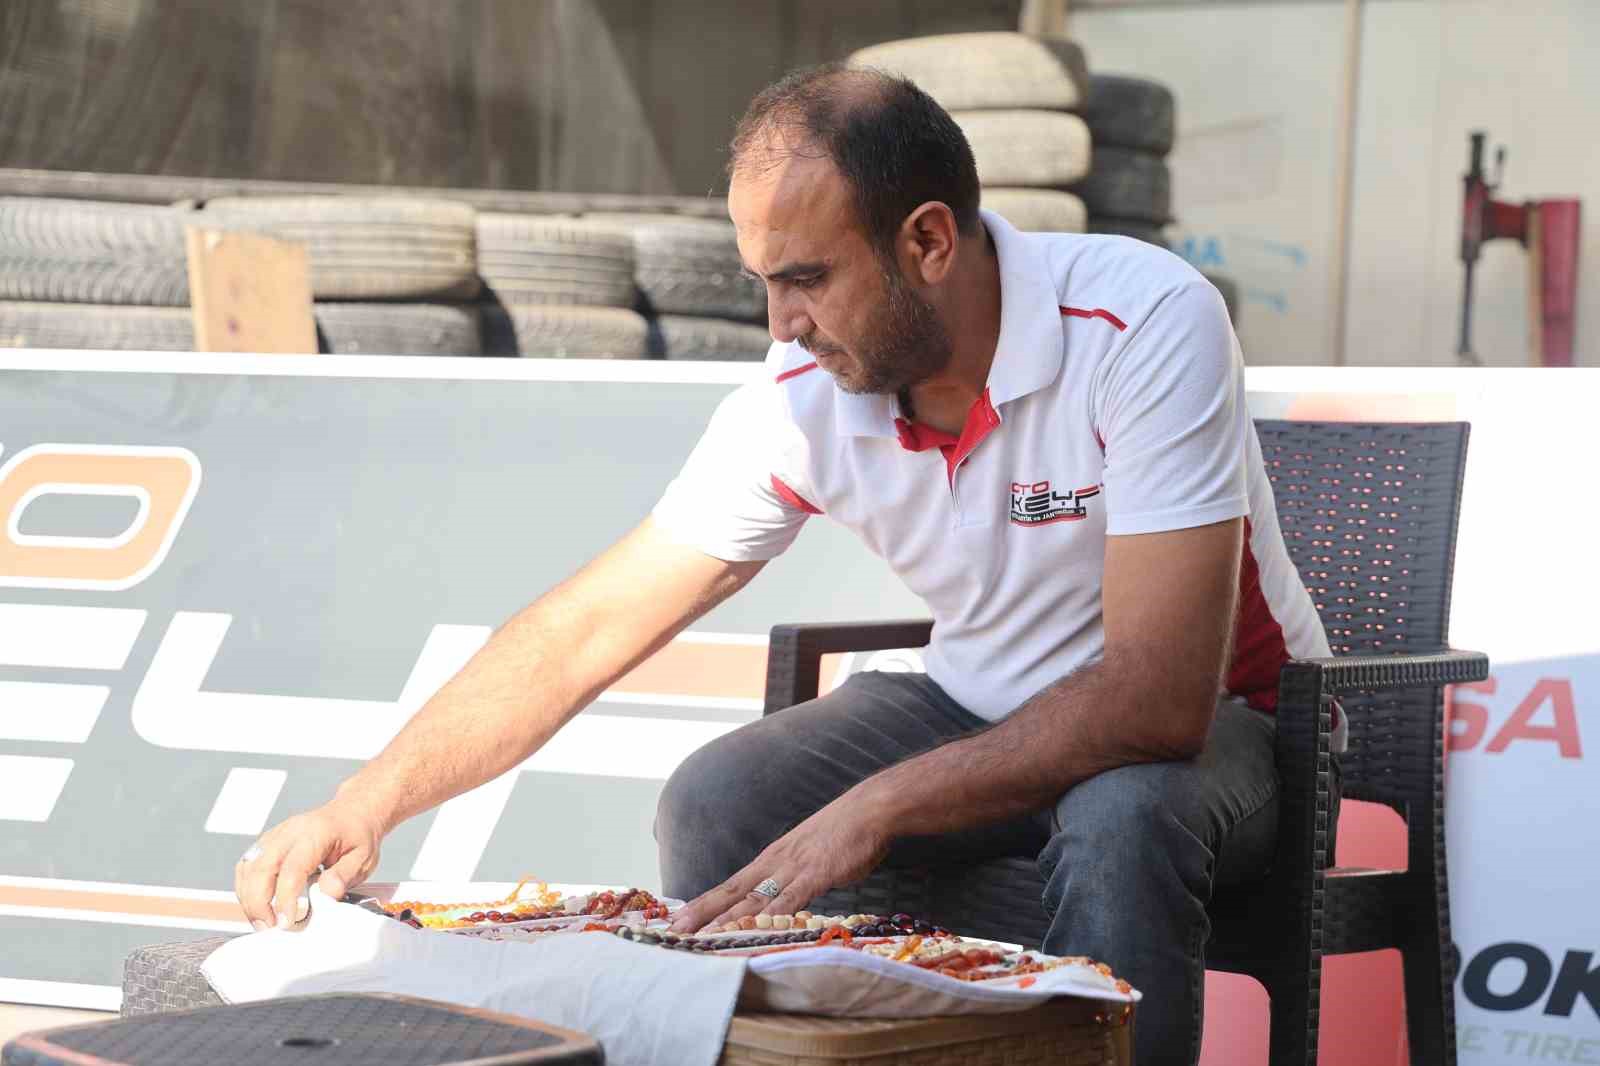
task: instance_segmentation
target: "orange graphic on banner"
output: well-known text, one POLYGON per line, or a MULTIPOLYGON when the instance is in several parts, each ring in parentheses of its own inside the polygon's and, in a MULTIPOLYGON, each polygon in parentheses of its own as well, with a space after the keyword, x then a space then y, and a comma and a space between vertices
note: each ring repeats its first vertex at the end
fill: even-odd
POLYGON ((118 590, 129 588, 150 576, 165 556, 197 490, 201 472, 197 458, 185 449, 106 446, 42 445, 21 451, 0 469, 0 586, 118 590), (18 527, 22 513, 34 500, 46 495, 125 495, 140 500, 140 512, 131 527, 113 539, 22 535, 18 527))
POLYGON ((115 914, 126 917, 135 924, 141 916, 211 921, 245 921, 242 910, 236 901, 194 899, 185 897, 122 893, 111 890, 87 890, 0 885, 0 905, 68 911, 89 911, 115 914))
POLYGON ((666 693, 683 697, 761 698, 764 688, 764 672, 767 650, 764 645, 705 644, 679 640, 667 645, 612 686, 612 691, 631 693, 666 693))
MULTIPOLYGON (((717 699, 760 699, 764 698, 767 649, 766 644, 752 645, 704 643, 681 639, 667 645, 613 685, 610 691, 637 695, 659 693, 687 699, 706 697, 717 699)), ((824 655, 820 667, 820 691, 826 693, 843 678, 837 676, 844 666, 843 655, 824 655)))

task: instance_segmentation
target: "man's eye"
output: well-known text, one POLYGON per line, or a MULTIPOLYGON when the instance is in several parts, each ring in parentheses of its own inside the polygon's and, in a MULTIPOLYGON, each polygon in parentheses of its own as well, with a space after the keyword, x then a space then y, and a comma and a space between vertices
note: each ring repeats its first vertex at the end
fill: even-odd
POLYGON ((823 279, 823 275, 820 274, 816 275, 804 276, 795 278, 792 283, 798 288, 803 290, 813 288, 820 284, 823 279))

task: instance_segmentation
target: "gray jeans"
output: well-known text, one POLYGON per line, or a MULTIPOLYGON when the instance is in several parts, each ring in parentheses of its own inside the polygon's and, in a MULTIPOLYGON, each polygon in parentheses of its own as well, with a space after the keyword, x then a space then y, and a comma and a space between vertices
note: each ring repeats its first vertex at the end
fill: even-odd
MULTIPOLYGON (((1103 961, 1145 994, 1137 1014, 1136 1057, 1139 1066, 1194 1063, 1199 1055, 1204 988, 1204 946, 1210 930, 1205 908, 1214 887, 1253 878, 1264 870, 1274 846, 1277 814, 1273 719, 1234 700, 1222 700, 1203 753, 1190 761, 1131 765, 1103 773, 1072 788, 1051 807, 1024 818, 946 836, 902 838, 891 847, 888 863, 913 864, 1034 855, 1046 884, 1041 902, 1052 919, 1042 947, 1049 953, 1088 955, 1103 961)), ((923 674, 861 673, 828 695, 742 727, 693 753, 666 783, 655 822, 664 892, 687 900, 723 882, 781 835, 863 779, 897 762, 987 726, 923 674)))

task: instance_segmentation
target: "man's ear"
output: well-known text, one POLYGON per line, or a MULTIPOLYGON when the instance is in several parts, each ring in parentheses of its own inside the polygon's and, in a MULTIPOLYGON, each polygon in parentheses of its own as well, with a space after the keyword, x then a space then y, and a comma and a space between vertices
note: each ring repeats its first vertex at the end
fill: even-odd
POLYGON ((925 285, 934 285, 943 281, 954 267, 959 235, 955 218, 949 207, 942 202, 930 201, 919 206, 910 213, 902 224, 899 242, 903 260, 902 266, 908 278, 925 285))

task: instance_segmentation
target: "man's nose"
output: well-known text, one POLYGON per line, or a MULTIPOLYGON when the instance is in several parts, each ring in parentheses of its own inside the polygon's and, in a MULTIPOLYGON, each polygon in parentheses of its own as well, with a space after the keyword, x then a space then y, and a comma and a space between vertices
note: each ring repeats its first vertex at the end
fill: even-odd
POLYGON ((799 300, 781 292, 781 286, 769 285, 767 295, 769 333, 778 343, 789 343, 813 330, 814 324, 806 313, 799 300))

